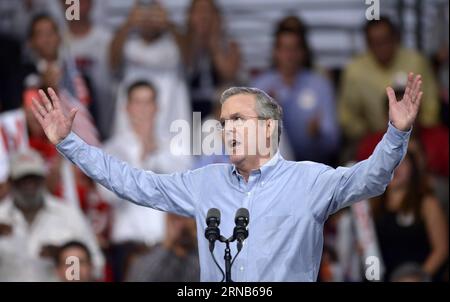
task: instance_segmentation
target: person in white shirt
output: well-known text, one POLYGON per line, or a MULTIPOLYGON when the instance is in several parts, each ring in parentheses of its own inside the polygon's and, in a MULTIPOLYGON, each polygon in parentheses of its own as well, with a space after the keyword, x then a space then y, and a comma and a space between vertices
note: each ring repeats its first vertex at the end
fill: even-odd
MULTIPOLYGON (((123 112, 125 122, 124 126, 114 134, 110 140, 105 143, 104 148, 107 152, 129 163, 136 168, 154 171, 161 173, 171 173, 184 170, 191 167, 190 157, 172 155, 168 148, 169 143, 161 140, 157 135, 155 129, 155 124, 158 113, 157 91, 151 82, 143 81, 138 81, 131 84, 127 90, 127 100, 123 112)), ((111 240, 113 248, 113 271, 117 280, 121 280, 126 272, 126 264, 130 248, 134 246, 151 246, 162 241, 165 236, 165 213, 149 208, 143 208, 137 205, 124 201, 100 185, 99 190, 105 200, 111 203, 113 207, 113 223, 111 233, 111 240)))
POLYGON ((112 38, 112 33, 107 29, 92 22, 91 14, 93 5, 93 0, 80 0, 80 20, 67 20, 67 30, 64 34, 64 41, 71 55, 75 60, 78 69, 87 78, 92 90, 93 106, 93 111, 97 126, 103 138, 107 138, 111 133, 111 129, 115 105, 113 95, 114 85, 112 85, 112 79, 108 61, 109 55, 109 48, 112 38))
POLYGON ((26 282, 31 281, 56 281, 57 277, 52 257, 56 247, 72 240, 77 240, 86 244, 93 256, 94 269, 96 278, 101 278, 103 273, 104 259, 94 235, 87 222, 78 210, 46 193, 45 188, 45 166, 43 160, 37 152, 32 150, 27 150, 13 155, 10 167, 11 193, 0 205, 0 281, 26 282))
MULTIPOLYGON (((182 62, 179 50, 174 38, 173 31, 165 11, 160 4, 155 3, 150 5, 137 4, 131 11, 126 21, 117 31, 110 46, 110 65, 112 70, 121 75, 122 83, 129 83, 141 79, 145 79, 153 83, 158 91, 158 114, 156 126, 158 137, 163 138, 169 136, 170 125, 174 120, 181 119, 187 121, 191 121, 191 113, 188 89, 181 71, 182 62)), ((117 114, 121 112, 118 104, 116 112, 116 128, 121 128, 120 120, 117 120, 117 114)))

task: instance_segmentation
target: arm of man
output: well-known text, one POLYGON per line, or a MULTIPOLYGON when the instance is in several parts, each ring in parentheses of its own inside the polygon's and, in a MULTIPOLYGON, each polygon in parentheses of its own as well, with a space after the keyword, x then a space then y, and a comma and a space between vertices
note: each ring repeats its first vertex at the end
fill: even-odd
POLYGON ((400 163, 406 154, 409 137, 420 106, 420 101, 423 94, 421 90, 422 79, 420 75, 409 74, 407 87, 402 100, 398 101, 392 88, 388 87, 387 92, 389 99, 389 124, 387 132, 370 157, 366 160, 360 162, 349 168, 345 167, 341 167, 334 169, 325 166, 318 174, 314 184, 324 189, 320 192, 321 196, 313 199, 321 201, 311 205, 315 216, 320 221, 325 221, 327 217, 342 208, 350 205, 355 202, 376 196, 382 194, 391 180, 395 169, 400 163))
POLYGON ((44 91, 40 91, 42 103, 38 100, 33 100, 33 112, 51 142, 56 145, 59 152, 76 165, 88 176, 122 198, 143 206, 187 216, 195 216, 195 194, 196 190, 195 177, 196 171, 190 171, 182 173, 166 174, 159 175, 149 171, 145 171, 133 168, 126 163, 107 154, 100 149, 89 145, 71 131, 73 121, 76 114, 76 109, 72 109, 66 118, 60 106, 60 100, 51 87, 48 91, 52 101, 51 103, 44 91))

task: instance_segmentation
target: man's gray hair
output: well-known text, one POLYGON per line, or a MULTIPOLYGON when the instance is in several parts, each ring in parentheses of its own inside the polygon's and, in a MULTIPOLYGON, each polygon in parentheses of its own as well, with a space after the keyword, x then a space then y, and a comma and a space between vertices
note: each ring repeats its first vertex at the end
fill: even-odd
POLYGON ((251 95, 255 95, 256 105, 256 109, 257 113, 260 118, 276 120, 278 124, 278 141, 280 140, 282 129, 283 112, 281 106, 271 97, 267 93, 262 90, 256 88, 244 87, 231 87, 223 92, 220 100, 221 104, 225 103, 227 99, 233 96, 241 94, 251 95))

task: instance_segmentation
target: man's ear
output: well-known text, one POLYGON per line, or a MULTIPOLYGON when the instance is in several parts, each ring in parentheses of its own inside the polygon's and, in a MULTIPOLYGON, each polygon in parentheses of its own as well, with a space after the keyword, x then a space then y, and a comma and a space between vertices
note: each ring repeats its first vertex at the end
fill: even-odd
POLYGON ((275 126, 276 124, 274 120, 272 119, 267 119, 266 122, 266 139, 270 139, 273 135, 276 127, 275 126))

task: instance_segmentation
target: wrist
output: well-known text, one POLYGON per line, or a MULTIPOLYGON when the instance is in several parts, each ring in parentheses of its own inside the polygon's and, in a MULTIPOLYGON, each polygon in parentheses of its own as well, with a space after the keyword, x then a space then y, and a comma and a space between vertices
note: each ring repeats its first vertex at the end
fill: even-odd
POLYGON ((392 126, 398 130, 404 132, 409 132, 411 130, 412 126, 410 125, 399 125, 392 121, 391 122, 392 126))
POLYGON ((52 140, 52 143, 56 146, 60 145, 66 138, 70 136, 71 132, 71 130, 68 134, 63 137, 61 137, 55 140, 54 143, 52 140))

